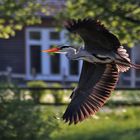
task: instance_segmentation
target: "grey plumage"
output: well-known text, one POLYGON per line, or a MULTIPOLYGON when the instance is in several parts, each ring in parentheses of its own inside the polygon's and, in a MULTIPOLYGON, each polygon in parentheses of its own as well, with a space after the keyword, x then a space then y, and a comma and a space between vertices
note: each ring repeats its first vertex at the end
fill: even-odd
POLYGON ((72 93, 71 97, 71 101, 66 110, 63 116, 63 119, 70 124, 74 123, 75 124, 96 113, 104 104, 107 100, 111 94, 111 92, 115 87, 119 77, 119 72, 123 72, 128 70, 131 67, 135 65, 130 62, 129 56, 126 51, 121 45, 119 39, 108 30, 98 21, 89 18, 89 19, 70 20, 66 22, 65 21, 65 26, 69 32, 79 34, 83 40, 85 44, 84 49, 79 49, 79 51, 77 52, 71 49, 66 52, 68 52, 66 56, 70 59, 71 59, 75 60, 80 59, 84 60, 82 70, 79 81, 78 85, 74 90, 72 93))
POLYGON ((115 65, 109 65, 111 64, 106 65, 100 64, 101 65, 92 64, 84 61, 82 71, 79 82, 78 86, 75 90, 73 94, 72 100, 63 116, 63 119, 70 124, 74 123, 75 124, 83 120, 91 115, 95 114, 104 104, 110 95, 116 84, 118 79, 118 74, 119 76, 117 69, 115 65))
POLYGON ((69 46, 63 46, 59 48, 54 48, 42 51, 45 52, 53 52, 66 54, 66 57, 71 60, 78 60, 83 59, 83 65, 78 85, 73 91, 71 95, 71 101, 66 110, 63 116, 63 120, 64 120, 70 124, 74 123, 75 124, 96 113, 105 103, 111 94, 115 87, 117 83, 119 77, 119 73, 127 71, 131 67, 136 69, 140 69, 140 65, 132 64, 130 60, 127 52, 120 43, 119 39, 108 30, 98 21, 91 19, 82 19, 84 20, 78 19, 80 20, 70 20, 65 22, 65 26, 71 33, 75 33, 81 36, 84 42, 84 48, 75 49, 75 47, 69 46))

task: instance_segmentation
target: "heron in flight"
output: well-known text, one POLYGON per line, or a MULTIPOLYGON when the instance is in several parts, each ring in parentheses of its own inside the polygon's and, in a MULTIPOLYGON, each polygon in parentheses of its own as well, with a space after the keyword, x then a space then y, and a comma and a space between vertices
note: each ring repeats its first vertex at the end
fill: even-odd
POLYGON ((84 48, 82 47, 77 50, 74 46, 64 46, 42 51, 45 52, 50 52, 65 53, 67 58, 71 60, 83 60, 83 64, 81 73, 78 85, 73 91, 71 95, 71 101, 66 110, 63 116, 63 120, 64 120, 70 124, 74 123, 75 124, 82 121, 91 115, 94 115, 105 103, 111 94, 115 87, 119 77, 119 72, 126 72, 131 67, 138 69, 140 68, 140 65, 132 64, 129 58, 129 56, 125 48, 121 44, 117 37, 114 35, 98 21, 90 18, 84 18, 86 19, 70 20, 66 21, 64 25, 69 32, 77 34, 83 39, 84 43, 84 48))

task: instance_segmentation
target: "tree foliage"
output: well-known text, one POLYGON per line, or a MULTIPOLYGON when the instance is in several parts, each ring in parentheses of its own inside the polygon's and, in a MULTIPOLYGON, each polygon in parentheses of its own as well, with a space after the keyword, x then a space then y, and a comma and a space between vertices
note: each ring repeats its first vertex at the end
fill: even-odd
POLYGON ((65 10, 62 11, 60 15, 60 17, 67 18, 76 18, 93 17, 94 19, 98 19, 102 21, 105 26, 107 27, 114 33, 118 36, 122 43, 123 44, 127 44, 130 46, 134 45, 134 43, 138 43, 139 39, 140 31, 140 1, 138 0, 116 0, 118 1, 110 0, 71 0, 67 1, 65 10))
POLYGON ((53 132, 54 131, 58 131, 59 127, 59 121, 53 116, 57 115, 50 109, 44 107, 38 106, 35 104, 30 100, 23 100, 21 101, 16 97, 16 93, 11 94, 11 97, 8 93, 7 97, 5 94, 5 91, 0 91, 0 140, 49 140, 51 139, 51 135, 53 132), (8 97, 10 96, 11 98, 8 97))
POLYGON ((43 7, 41 2, 39 3, 38 4, 37 0, 13 0, 0 0, 0 38, 9 38, 10 36, 14 36, 16 30, 20 30, 26 25, 32 25, 36 23, 41 23, 40 17, 39 14, 42 13, 44 13, 43 14, 47 12, 44 5, 44 7, 43 7))

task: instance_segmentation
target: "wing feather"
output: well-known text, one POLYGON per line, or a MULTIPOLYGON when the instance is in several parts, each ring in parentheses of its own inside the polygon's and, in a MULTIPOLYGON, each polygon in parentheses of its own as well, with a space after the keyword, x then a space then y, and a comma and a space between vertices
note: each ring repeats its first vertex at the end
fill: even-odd
POLYGON ((118 78, 119 75, 115 64, 93 64, 86 62, 84 62, 78 86, 73 92, 74 92, 74 96, 71 101, 66 110, 63 116, 63 119, 70 124, 74 123, 75 124, 85 119, 91 115, 96 113, 105 103, 110 96, 111 95, 111 91, 114 90, 115 86, 117 82, 118 78), (87 70, 87 74, 86 72, 87 70))
POLYGON ((89 51, 91 51, 97 49, 97 50, 101 49, 114 50, 112 49, 117 50, 121 44, 117 37, 113 34, 106 28, 105 28, 103 24, 97 20, 94 20, 90 18, 86 18, 82 20, 81 19, 75 20, 69 20, 64 23, 66 24, 64 24, 68 31, 72 32, 70 33, 75 33, 79 34, 84 41, 85 43, 85 49, 89 51))

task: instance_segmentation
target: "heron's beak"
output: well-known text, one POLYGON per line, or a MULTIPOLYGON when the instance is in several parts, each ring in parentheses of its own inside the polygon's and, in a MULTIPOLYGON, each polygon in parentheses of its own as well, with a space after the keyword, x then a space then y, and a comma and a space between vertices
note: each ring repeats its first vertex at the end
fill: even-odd
POLYGON ((61 49, 59 48, 52 48, 50 49, 41 51, 44 52, 53 52, 54 53, 59 51, 61 49))

